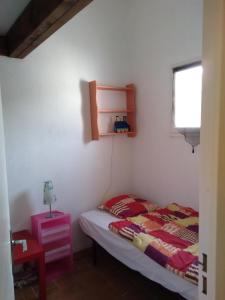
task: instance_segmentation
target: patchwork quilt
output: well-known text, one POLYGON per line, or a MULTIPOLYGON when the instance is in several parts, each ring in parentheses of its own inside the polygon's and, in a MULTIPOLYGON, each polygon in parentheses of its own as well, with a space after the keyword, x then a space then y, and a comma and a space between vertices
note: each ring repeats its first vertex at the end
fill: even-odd
POLYGON ((194 284, 198 284, 198 212, 190 208, 183 207, 177 204, 170 204, 168 207, 156 209, 154 212, 144 214, 118 221, 109 224, 109 229, 129 240, 139 249, 152 259, 162 266, 194 284))

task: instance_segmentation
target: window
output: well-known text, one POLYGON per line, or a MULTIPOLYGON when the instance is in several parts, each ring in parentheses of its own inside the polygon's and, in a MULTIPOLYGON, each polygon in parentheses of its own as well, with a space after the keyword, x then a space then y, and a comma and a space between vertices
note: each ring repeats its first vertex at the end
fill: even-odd
POLYGON ((202 76, 203 70, 201 62, 197 62, 191 64, 179 67, 173 69, 174 77, 174 100, 173 104, 174 120, 174 124, 175 128, 180 129, 189 129, 194 128, 196 129, 201 127, 201 109, 202 87, 202 76))

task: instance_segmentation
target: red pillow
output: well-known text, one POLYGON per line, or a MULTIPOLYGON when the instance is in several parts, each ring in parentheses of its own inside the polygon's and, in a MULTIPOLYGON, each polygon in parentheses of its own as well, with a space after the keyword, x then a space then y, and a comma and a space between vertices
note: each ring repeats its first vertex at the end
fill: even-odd
POLYGON ((141 199, 136 198, 130 195, 124 194, 126 195, 121 195, 110 199, 110 200, 105 201, 104 203, 99 206, 99 208, 108 211, 119 218, 125 218, 137 216, 137 215, 147 213, 157 208, 157 206, 149 201, 141 199))

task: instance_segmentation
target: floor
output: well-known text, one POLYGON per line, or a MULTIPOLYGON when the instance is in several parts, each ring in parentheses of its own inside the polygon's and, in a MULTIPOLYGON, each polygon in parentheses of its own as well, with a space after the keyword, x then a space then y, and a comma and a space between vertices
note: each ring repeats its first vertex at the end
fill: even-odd
MULTIPOLYGON (((97 265, 93 265, 92 259, 91 255, 86 255, 80 256, 74 260, 74 271, 51 283, 47 287, 47 300, 101 300, 105 299, 110 300, 181 300, 185 299, 178 295, 168 291, 159 285, 148 280, 136 272, 132 271, 109 255, 102 249, 98 249, 98 258, 97 265)), ((38 299, 38 290, 36 284, 22 289, 16 289, 16 300, 31 300, 38 299)))

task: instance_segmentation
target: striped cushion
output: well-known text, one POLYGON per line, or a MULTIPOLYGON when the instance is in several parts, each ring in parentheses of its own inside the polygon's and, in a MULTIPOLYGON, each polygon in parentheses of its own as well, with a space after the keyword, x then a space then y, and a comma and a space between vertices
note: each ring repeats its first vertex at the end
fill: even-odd
POLYGON ((120 218, 126 218, 136 216, 140 214, 142 214, 147 213, 156 209, 157 205, 154 204, 149 201, 137 198, 127 194, 123 195, 121 195, 110 199, 106 201, 99 206, 100 209, 103 209, 107 211, 120 218))

